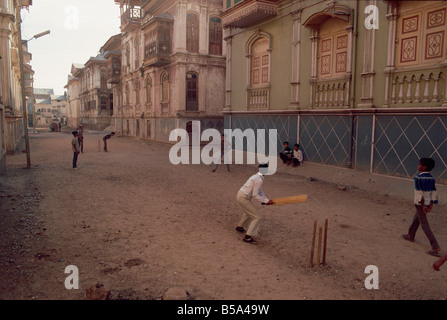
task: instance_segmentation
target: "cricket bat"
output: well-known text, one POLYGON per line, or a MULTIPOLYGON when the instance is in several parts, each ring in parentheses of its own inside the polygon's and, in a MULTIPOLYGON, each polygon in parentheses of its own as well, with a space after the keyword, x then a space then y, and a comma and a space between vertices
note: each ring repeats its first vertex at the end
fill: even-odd
POLYGON ((308 198, 308 195, 306 194, 302 194, 304 195, 298 195, 289 197, 277 198, 271 200, 274 202, 274 205, 279 205, 295 203, 302 203, 307 202, 308 198))

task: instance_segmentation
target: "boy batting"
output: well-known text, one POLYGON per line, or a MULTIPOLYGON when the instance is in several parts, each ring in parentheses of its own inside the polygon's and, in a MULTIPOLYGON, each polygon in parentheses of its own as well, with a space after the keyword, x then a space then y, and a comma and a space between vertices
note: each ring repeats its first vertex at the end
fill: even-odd
POLYGON ((264 181, 264 176, 267 172, 268 168, 268 164, 259 164, 259 172, 249 178, 246 183, 242 186, 237 195, 237 201, 242 208, 244 213, 236 228, 237 232, 246 232, 246 234, 242 241, 252 244, 257 244, 257 241, 252 237, 258 235, 259 227, 260 217, 255 207, 251 201, 253 197, 257 200, 267 205, 272 205, 275 203, 266 197, 262 190, 262 186, 264 181), (247 232, 243 227, 248 226, 247 232))

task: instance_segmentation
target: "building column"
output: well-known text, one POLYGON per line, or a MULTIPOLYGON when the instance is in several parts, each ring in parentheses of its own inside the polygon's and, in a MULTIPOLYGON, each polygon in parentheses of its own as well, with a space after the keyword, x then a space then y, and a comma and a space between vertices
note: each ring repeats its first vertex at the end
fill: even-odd
POLYGON ((385 94, 383 107, 389 107, 390 103, 389 99, 392 81, 392 76, 395 69, 395 52, 396 48, 397 26, 397 21, 399 17, 397 7, 392 5, 388 4, 388 11, 387 18, 389 22, 388 35, 387 61, 387 65, 384 71, 386 75, 385 90, 385 94))
POLYGON ((174 48, 173 52, 186 52, 186 24, 187 8, 187 4, 185 3, 180 2, 179 4, 178 2, 178 15, 176 19, 175 20, 175 27, 174 44, 174 48))
POLYGON ((209 38, 208 31, 208 12, 207 7, 201 7, 200 10, 200 18, 199 45, 199 53, 202 54, 208 54, 208 36, 209 38))
POLYGON ((316 82, 318 78, 317 75, 317 71, 318 57, 317 59, 318 51, 318 43, 319 39, 318 30, 312 29, 311 32, 311 38, 310 36, 312 53, 311 55, 312 57, 311 66, 311 70, 310 85, 311 89, 310 98, 310 103, 309 107, 311 108, 315 107, 314 104, 315 99, 314 98, 315 93, 316 89, 316 82))
MULTIPOLYGON (((361 102, 358 107, 374 107, 374 100, 373 95, 375 70, 374 66, 375 62, 375 40, 376 30, 373 28, 365 30, 364 41, 363 66, 361 77, 362 78, 361 91, 361 102)), ((368 1, 367 5, 377 5, 377 0, 371 0, 373 1, 368 1)))
POLYGON ((293 25, 292 48, 292 66, 291 95, 291 100, 289 108, 291 110, 295 110, 299 109, 299 97, 300 75, 300 50, 301 28, 301 16, 302 10, 300 9, 292 12, 293 25))
POLYGON ((199 68, 199 85, 198 89, 199 93, 198 102, 198 111, 201 113, 205 113, 206 115, 207 108, 206 104, 207 98, 206 100, 207 92, 207 88, 208 70, 207 65, 200 65, 199 68))
POLYGON ((225 98, 225 102, 224 111, 231 111, 231 92, 232 88, 231 86, 232 68, 231 70, 232 62, 232 36, 229 36, 224 39, 226 42, 226 71, 225 98))
MULTIPOLYGON (((175 73, 176 74, 175 81, 173 89, 177 94, 177 100, 178 102, 175 110, 173 110, 175 115, 178 112, 185 112, 186 110, 186 64, 182 63, 179 63, 176 68, 175 73)), ((171 80, 171 76, 170 74, 170 78, 171 80)))
POLYGON ((11 33, 10 26, 14 19, 13 15, 0 12, 0 73, 0 102, 2 101, 4 106, 11 106, 11 74, 10 51, 10 37, 11 33))

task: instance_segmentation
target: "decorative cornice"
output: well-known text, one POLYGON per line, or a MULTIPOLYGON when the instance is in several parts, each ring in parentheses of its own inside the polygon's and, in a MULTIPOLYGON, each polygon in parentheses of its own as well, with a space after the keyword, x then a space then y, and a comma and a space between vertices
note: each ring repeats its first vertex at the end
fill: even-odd
POLYGON ((227 26, 244 19, 246 17, 260 12, 266 15, 277 15, 278 11, 278 7, 277 3, 269 3, 257 1, 252 1, 252 2, 244 6, 232 8, 222 14, 222 22, 223 26, 227 26))

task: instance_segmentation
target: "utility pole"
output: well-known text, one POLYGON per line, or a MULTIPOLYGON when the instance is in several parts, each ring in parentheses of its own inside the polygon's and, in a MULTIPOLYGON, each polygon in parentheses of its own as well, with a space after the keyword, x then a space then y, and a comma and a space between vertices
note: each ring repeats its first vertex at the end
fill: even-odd
POLYGON ((32 168, 31 167, 30 147, 29 142, 28 121, 26 99, 25 87, 24 72, 24 66, 23 47, 21 31, 21 21, 22 23, 21 14, 21 7, 19 4, 16 8, 16 27, 18 34, 19 43, 20 75, 21 88, 22 98, 22 109, 24 130, 27 164, 26 169, 32 168))
MULTIPOLYGON (((27 164, 26 169, 31 168, 31 161, 29 140, 28 121, 27 109, 25 88, 24 69, 23 43, 22 39, 21 28, 22 19, 21 18, 21 7, 19 3, 16 8, 16 28, 18 33, 19 49, 20 80, 21 84, 22 106, 22 110, 24 130, 25 141, 27 164)), ((25 41, 26 43, 33 39, 35 39, 46 35, 50 33, 50 29, 35 35, 30 39, 25 41)), ((34 121, 35 114, 33 111, 33 123, 34 121)), ((32 94, 32 99, 34 99, 34 94, 32 94)), ((34 104, 34 101, 31 102, 34 104)))

